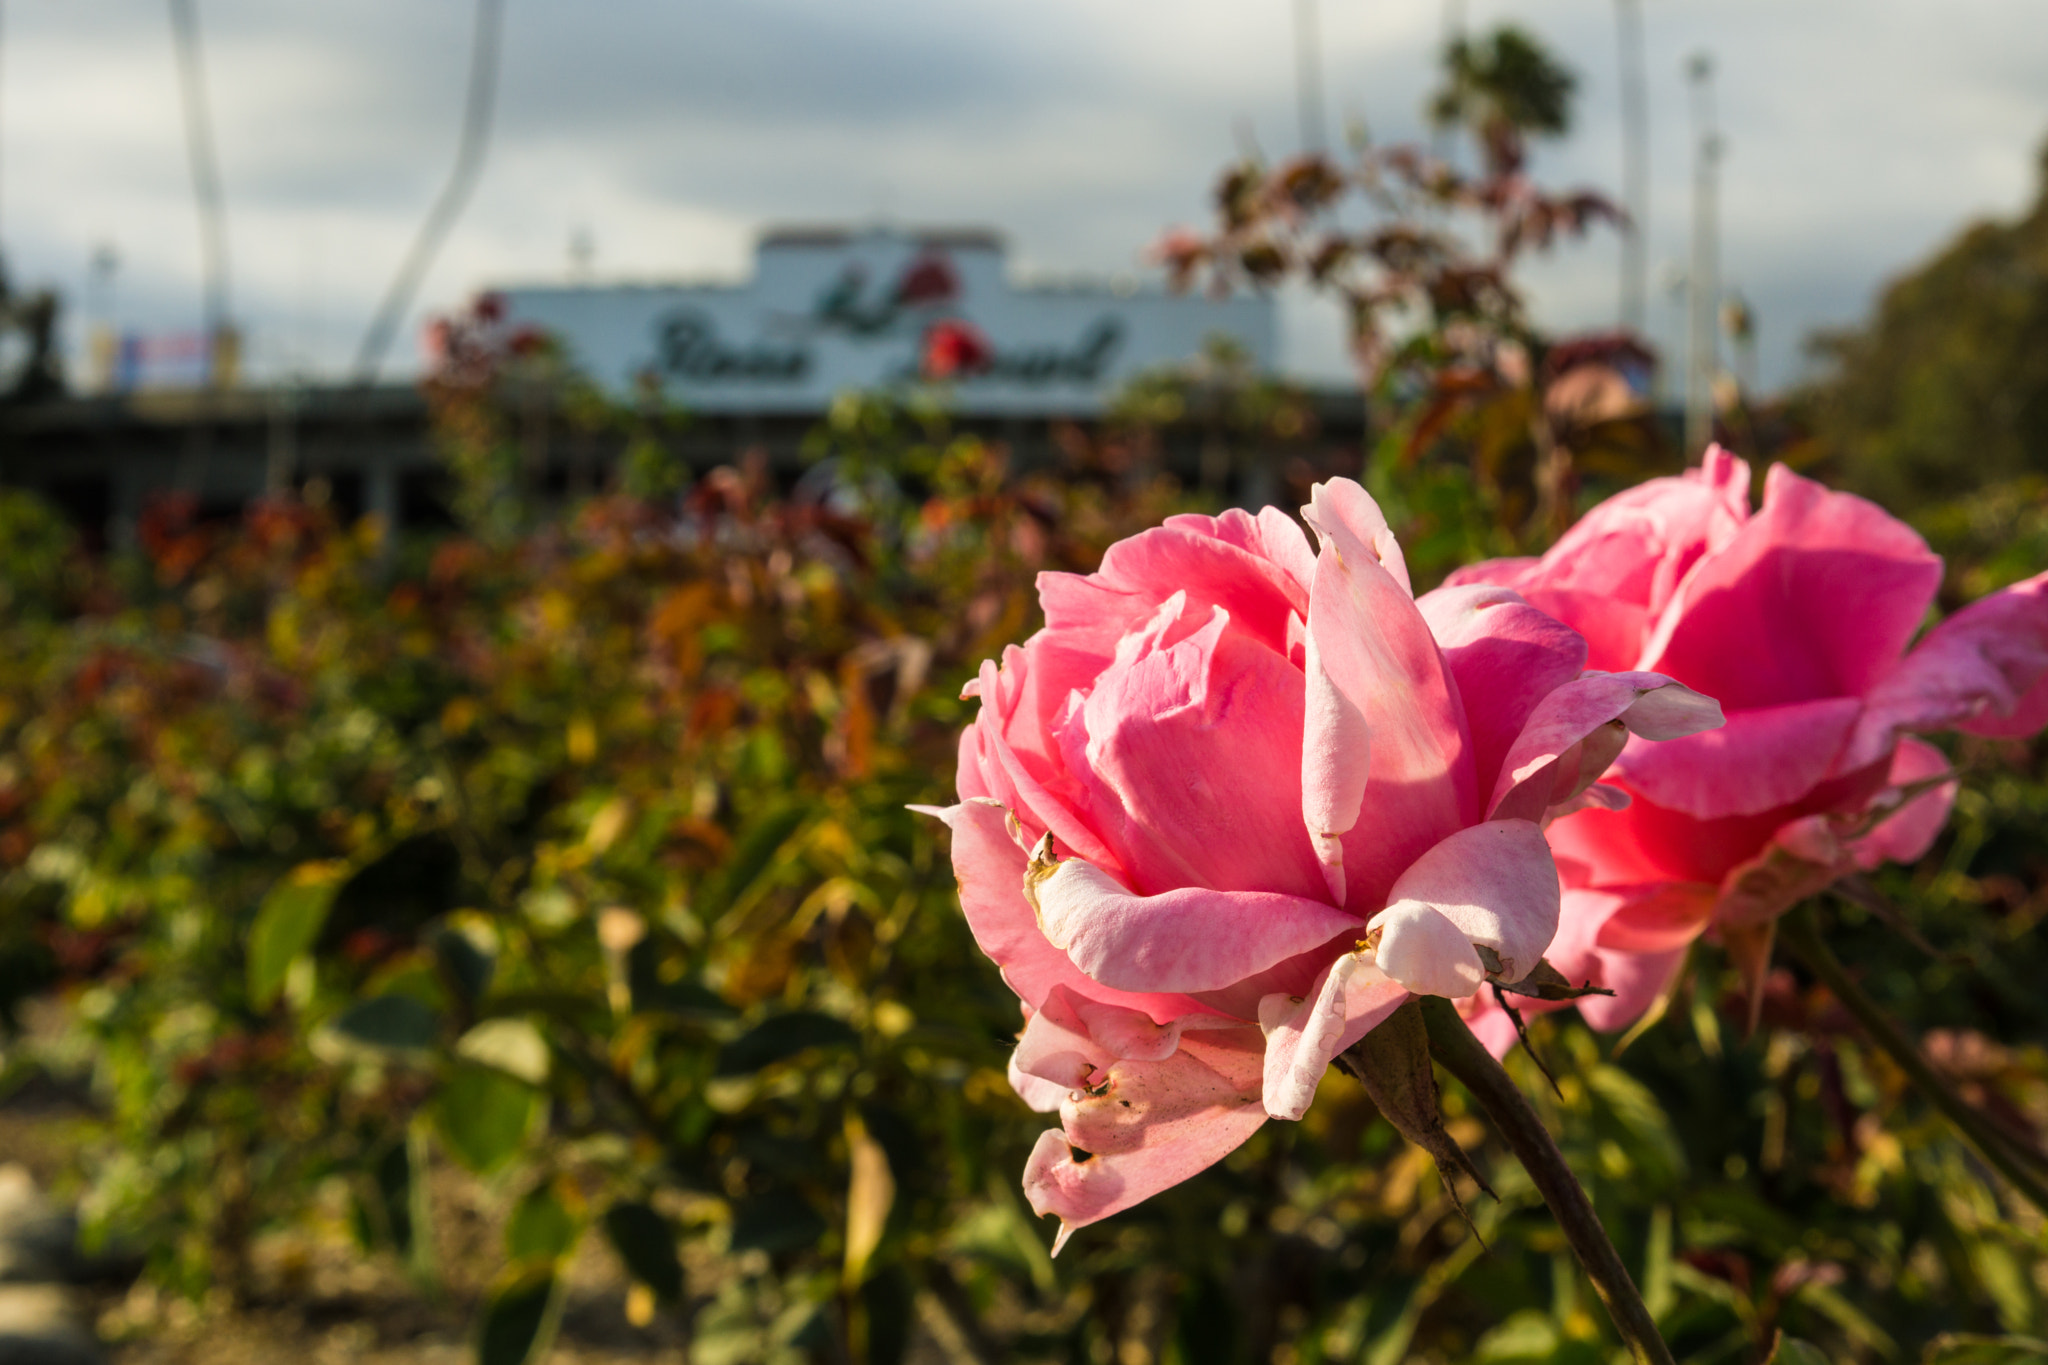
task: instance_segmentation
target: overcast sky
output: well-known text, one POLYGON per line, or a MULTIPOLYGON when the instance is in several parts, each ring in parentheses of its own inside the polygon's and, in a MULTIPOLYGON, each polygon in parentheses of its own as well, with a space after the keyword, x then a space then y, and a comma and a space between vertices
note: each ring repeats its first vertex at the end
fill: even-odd
MULTIPOLYGON (((795 221, 984 224, 1002 229, 1024 274, 1126 274, 1165 225, 1205 222, 1207 188, 1247 135, 1274 155, 1295 149, 1294 0, 867 0, 750 0, 743 4, 508 0, 499 118, 477 193, 430 275, 398 352, 409 367, 418 319, 494 282, 563 278, 575 232, 589 233, 599 280, 741 277, 760 225, 795 221)), ((1878 286, 1977 216, 2016 214, 2033 194, 2037 148, 2048 133, 2048 19, 2039 0, 1646 0, 1653 138, 1652 329, 1675 361, 1682 309, 1660 281, 1684 257, 1690 168, 1684 57, 1702 49, 1716 58, 1725 158, 1723 275, 1758 311, 1765 381, 1796 376, 1806 333, 1863 316, 1878 286)), ((469 0, 198 0, 229 217, 233 306, 258 369, 343 367, 453 159, 473 15, 469 0)), ((127 328, 184 329, 199 320, 198 241, 164 0, 11 0, 0 36, 0 235, 16 280, 60 286, 76 316, 108 313, 127 328), (103 243, 119 254, 111 295, 87 297, 90 254, 103 243)), ((1418 138, 1447 0, 1319 0, 1330 123, 1361 117, 1380 141, 1418 138)), ((1613 0, 1464 0, 1470 28, 1514 19, 1544 39, 1580 76, 1577 130, 1538 161, 1545 180, 1614 189, 1620 164, 1613 0)), ((1542 321, 1558 329, 1610 323, 1616 313, 1618 248, 1610 235, 1563 251, 1530 274, 1542 321)), ((1289 312, 1287 358, 1307 372, 1337 365, 1333 324, 1298 306, 1289 312)))

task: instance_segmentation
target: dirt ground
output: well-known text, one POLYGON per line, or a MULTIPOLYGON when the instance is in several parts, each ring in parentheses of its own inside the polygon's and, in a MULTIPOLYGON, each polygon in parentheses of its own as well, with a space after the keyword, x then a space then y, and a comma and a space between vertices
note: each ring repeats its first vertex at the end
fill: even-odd
MULTIPOLYGON (((347 1197, 343 1189, 295 1227, 261 1236, 250 1252, 250 1290, 239 1304, 223 1292, 197 1304, 136 1277, 137 1265, 116 1266, 77 1290, 111 1365, 462 1365, 474 1360, 473 1337, 478 1308, 504 1267, 503 1232, 510 1196, 445 1163, 436 1167, 428 1183, 433 1243, 431 1275, 418 1279, 392 1254, 364 1257, 348 1230, 347 1197)), ((746 1327, 714 1329, 715 1307, 699 1300, 700 1351, 690 1351, 679 1320, 659 1311, 642 1327, 629 1318, 630 1281, 603 1236, 590 1234, 565 1268, 561 1323, 546 1365, 631 1365, 692 1359, 749 1365, 757 1356, 746 1327)), ((0 1164, 19 1163, 62 1206, 85 1115, 74 1099, 59 1093, 25 1089, 0 1100, 0 1164)), ((981 1359, 922 1301, 907 1354, 908 1365, 937 1365, 981 1359)), ((733 1281, 737 1267, 696 1247, 685 1247, 685 1281, 708 1292, 733 1281)))
MULTIPOLYGON (((101 1313, 101 1331, 115 1365, 344 1365, 467 1365, 473 1358, 466 1314, 453 1308, 371 1298, 317 1300, 179 1315, 145 1326, 132 1321, 133 1303, 125 1297, 101 1313)), ((572 1302, 548 1360, 553 1365, 616 1365, 682 1358, 679 1344, 632 1328, 621 1314, 605 1314, 602 1304, 572 1302)))
MULTIPOLYGON (((223 1296, 197 1305, 139 1282, 87 1284, 81 1291, 113 1365, 459 1365, 472 1360, 471 1336, 476 1307, 498 1261, 491 1253, 499 1232, 490 1195, 474 1182, 451 1171, 433 1184, 440 1281, 423 1289, 390 1257, 363 1259, 341 1235, 299 1231, 265 1238, 254 1254, 257 1288, 252 1300, 236 1305, 223 1296)), ((568 1269, 568 1292, 550 1365, 622 1365, 683 1358, 680 1337, 671 1324, 636 1327, 626 1317, 627 1280, 599 1238, 588 1238, 568 1269)), ((59 1099, 19 1094, 0 1107, 0 1161, 25 1165, 45 1189, 61 1194, 77 1113, 59 1099)))

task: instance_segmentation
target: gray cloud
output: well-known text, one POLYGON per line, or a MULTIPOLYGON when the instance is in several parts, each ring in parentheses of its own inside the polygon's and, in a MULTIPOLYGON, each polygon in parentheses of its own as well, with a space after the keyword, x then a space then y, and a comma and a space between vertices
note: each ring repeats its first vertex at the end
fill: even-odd
MULTIPOLYGON (((1027 5, 759 0, 744 5, 511 0, 497 137, 477 196, 427 283, 422 310, 448 308, 485 282, 561 275, 572 229, 594 233, 600 277, 739 274, 757 226, 788 219, 984 222, 1006 230, 1022 268, 1062 273, 1127 271, 1162 226, 1202 219, 1208 187, 1247 129, 1273 153, 1295 142, 1291 5, 1220 0, 1049 0, 1027 5)), ((1974 215, 2017 210, 2031 189, 2035 143, 2048 128, 2048 33, 2030 0, 1811 0, 1645 0, 1653 87, 1653 262, 1679 262, 1685 253, 1690 140, 1680 62, 1696 48, 1715 52, 1726 137, 1724 276, 1758 307, 1767 379, 1793 376, 1805 332, 1859 316, 1878 284, 1974 215)), ((200 0, 232 223, 236 305, 263 365, 342 362, 445 171, 454 146, 471 18, 469 5, 200 0)), ((165 17, 153 0, 35 0, 8 8, 0 94, 0 229, 17 275, 79 291, 93 243, 115 242, 124 258, 114 312, 128 326, 189 327, 197 315, 197 250, 165 17)), ((1380 138, 1414 137, 1440 31, 1442 0, 1322 0, 1332 120, 1359 115, 1380 138)), ((1547 179, 1612 186, 1619 162, 1612 0, 1471 1, 1473 25, 1516 19, 1544 36, 1582 75, 1579 130, 1540 161, 1547 179)), ((1565 250, 1528 277, 1544 319, 1561 328, 1608 323, 1615 312, 1617 244, 1604 238, 1565 250)), ((1310 314, 1289 327, 1308 368, 1337 367, 1331 328, 1310 314)), ((1652 330, 1673 341, 1680 310, 1659 295, 1652 330)))

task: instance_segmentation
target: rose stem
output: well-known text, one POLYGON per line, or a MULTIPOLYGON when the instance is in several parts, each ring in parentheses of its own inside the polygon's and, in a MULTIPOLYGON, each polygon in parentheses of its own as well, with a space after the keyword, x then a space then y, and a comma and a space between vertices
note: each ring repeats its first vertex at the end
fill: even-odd
POLYGON ((2048 1213, 2048 1183, 2013 1152, 2006 1137, 1995 1128, 1937 1072, 1917 1046, 1866 993, 1827 946, 1816 928, 1810 907, 1800 905, 1780 920, 1779 941, 1839 1000, 1872 1040, 1925 1096, 2005 1179, 2041 1212, 2048 1213))
POLYGON ((1475 1097, 1532 1179, 1602 1299, 1615 1326, 1637 1360, 1653 1365, 1675 1365, 1674 1358, 1586 1195, 1537 1113, 1495 1058, 1479 1042, 1448 999, 1426 995, 1420 998, 1433 1056, 1475 1097))

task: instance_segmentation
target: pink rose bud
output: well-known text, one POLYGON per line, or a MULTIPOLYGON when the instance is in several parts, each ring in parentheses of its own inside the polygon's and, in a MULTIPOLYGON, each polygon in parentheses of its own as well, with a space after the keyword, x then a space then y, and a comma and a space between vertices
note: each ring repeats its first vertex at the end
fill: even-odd
POLYGON ((1516 981, 1538 966, 1557 926, 1559 883, 1540 823, 1558 810, 1607 799, 1592 785, 1628 739, 1686 736, 1720 723, 1717 705, 1655 673, 1585 674, 1586 641, 1507 590, 1481 586, 1412 597, 1400 551, 1377 506, 1355 482, 1319 484, 1303 513, 1321 549, 1282 511, 1182 517, 1112 546, 1094 575, 1041 574, 1045 628, 967 685, 982 711, 961 737, 957 805, 944 809, 964 913, 978 942, 1022 1000, 1026 1024, 1010 1068, 1019 1094, 1063 1123, 1040 1140, 1024 1175, 1033 1208, 1062 1218, 1061 1238, 1207 1168, 1271 1118, 1300 1118, 1330 1062, 1416 992, 1468 997, 1488 979, 1516 981))

